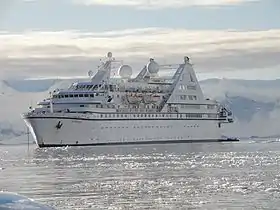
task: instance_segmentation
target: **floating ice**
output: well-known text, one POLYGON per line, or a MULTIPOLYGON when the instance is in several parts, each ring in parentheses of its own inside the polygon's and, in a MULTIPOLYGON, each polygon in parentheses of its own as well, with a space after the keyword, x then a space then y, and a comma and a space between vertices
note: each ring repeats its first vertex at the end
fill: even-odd
POLYGON ((0 192, 0 209, 3 210, 55 210, 55 209, 38 203, 26 197, 12 193, 2 192, 0 192))

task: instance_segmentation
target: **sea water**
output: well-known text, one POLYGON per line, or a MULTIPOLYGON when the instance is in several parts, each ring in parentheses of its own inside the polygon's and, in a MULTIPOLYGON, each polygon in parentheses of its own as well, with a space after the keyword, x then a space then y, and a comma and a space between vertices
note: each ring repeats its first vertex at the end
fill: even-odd
POLYGON ((43 204, 47 204, 59 210, 84 209, 214 209, 280 209, 280 142, 275 139, 254 141, 248 140, 237 142, 211 143, 195 143, 160 145, 85 147, 77 147, 38 149, 33 145, 28 150, 26 145, 0 146, 0 190, 19 193, 43 204))

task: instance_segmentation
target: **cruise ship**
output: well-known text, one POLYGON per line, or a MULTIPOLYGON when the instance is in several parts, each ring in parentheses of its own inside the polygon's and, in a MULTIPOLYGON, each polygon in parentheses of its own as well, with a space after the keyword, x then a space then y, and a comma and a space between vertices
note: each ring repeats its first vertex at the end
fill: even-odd
POLYGON ((110 51, 99 65, 95 74, 90 70, 88 82, 75 82, 65 89, 57 89, 52 91, 49 97, 39 102, 35 108, 30 107, 28 111, 22 115, 38 147, 86 146, 129 144, 153 144, 218 141, 231 140, 223 137, 221 129, 225 123, 233 123, 233 115, 229 108, 215 101, 204 97, 189 57, 183 57, 181 64, 160 65, 153 58, 147 59, 147 63, 134 78, 132 66, 114 58, 110 51), (172 76, 160 76, 161 71, 170 71, 172 76))

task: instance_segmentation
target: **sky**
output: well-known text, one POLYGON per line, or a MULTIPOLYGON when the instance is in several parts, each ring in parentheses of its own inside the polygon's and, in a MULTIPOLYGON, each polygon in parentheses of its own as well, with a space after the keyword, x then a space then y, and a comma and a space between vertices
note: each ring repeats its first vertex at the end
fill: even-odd
POLYGON ((133 66, 135 72, 139 72, 141 67, 147 63, 149 58, 153 57, 160 63, 180 63, 185 55, 190 56, 196 71, 201 79, 212 77, 227 78, 258 79, 271 79, 280 78, 280 63, 278 62, 280 55, 280 0, 275 0, 0 0, 0 78, 22 76, 26 77, 82 75, 86 75, 89 69, 95 70, 100 58, 105 56, 108 51, 112 52, 115 57, 133 66))

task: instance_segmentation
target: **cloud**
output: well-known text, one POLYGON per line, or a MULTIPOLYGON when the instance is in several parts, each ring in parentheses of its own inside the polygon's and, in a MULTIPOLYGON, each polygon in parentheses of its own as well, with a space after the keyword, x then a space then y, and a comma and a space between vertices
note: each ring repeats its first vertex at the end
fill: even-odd
POLYGON ((256 0, 73 0, 73 2, 77 4, 92 5, 98 5, 119 6, 127 6, 145 9, 164 8, 176 8, 192 6, 210 6, 229 5, 240 4, 254 1, 258 1, 256 0))
POLYGON ((154 28, 146 28, 144 29, 132 29, 121 31, 116 31, 97 33, 87 33, 76 31, 68 31, 48 32, 32 31, 18 34, 6 32, 0 32, 0 64, 1 68, 0 73, 22 73, 31 72, 39 74, 43 73, 47 74, 58 71, 63 74, 73 72, 81 72, 82 69, 94 68, 100 58, 105 56, 108 51, 112 51, 116 58, 124 59, 128 62, 140 66, 144 65, 147 61, 149 57, 154 57, 161 62, 181 62, 184 55, 189 55, 200 71, 214 71, 271 68, 276 67, 278 65, 278 59, 280 55, 280 30, 254 31, 228 31, 212 30, 198 31, 182 29, 154 28))

